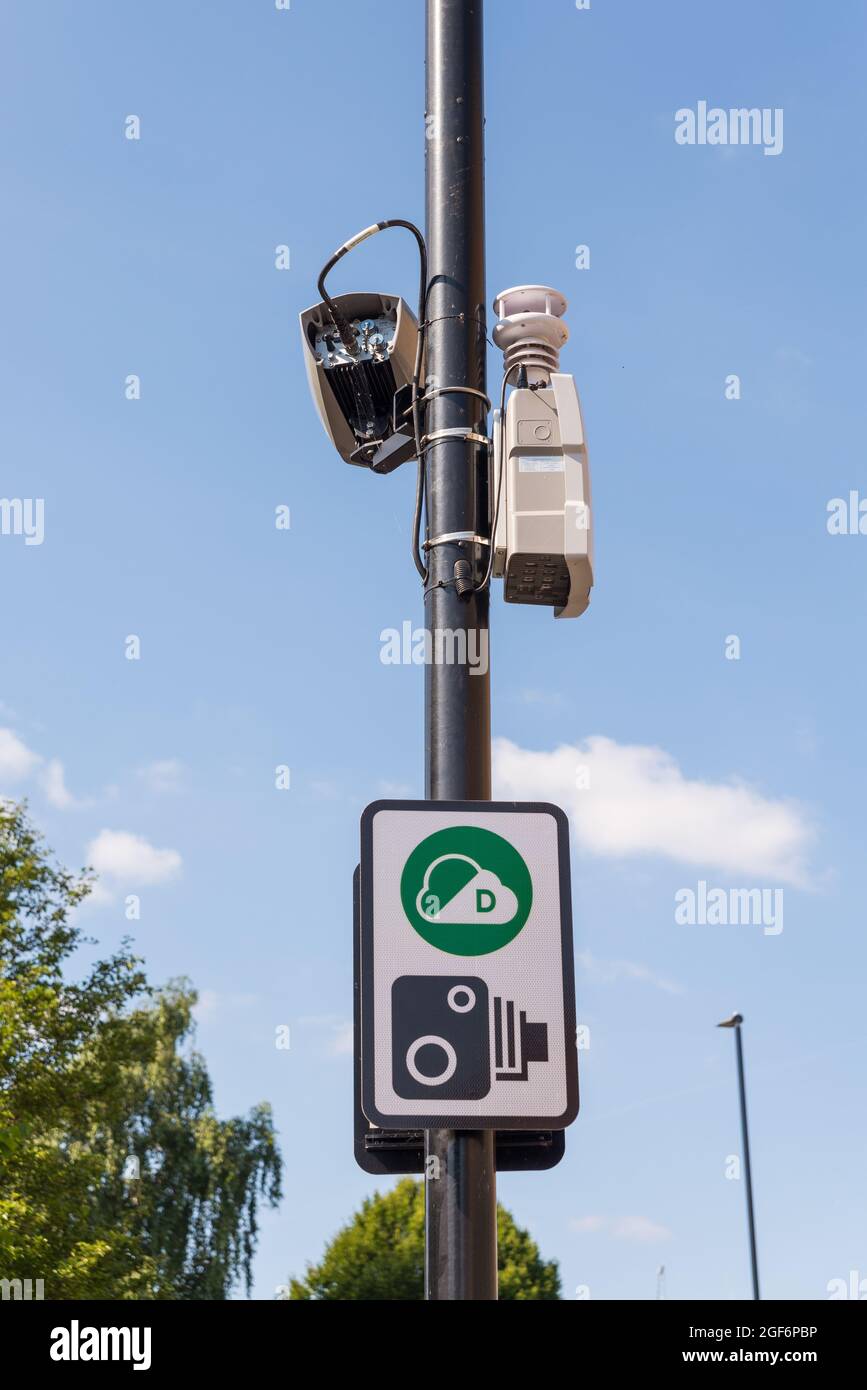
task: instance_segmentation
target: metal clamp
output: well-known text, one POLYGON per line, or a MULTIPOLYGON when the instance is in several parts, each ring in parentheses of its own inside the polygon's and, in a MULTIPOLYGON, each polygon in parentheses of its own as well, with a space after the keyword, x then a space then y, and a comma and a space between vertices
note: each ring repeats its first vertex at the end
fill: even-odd
POLYGON ((484 546, 490 546, 490 540, 471 531, 461 531, 450 533, 445 533, 423 543, 422 549, 427 551, 438 545, 460 542, 469 542, 484 546))
POLYGON ((440 396, 448 394, 465 394, 481 400, 489 412, 493 404, 484 392, 475 388, 460 386, 446 386, 433 389, 417 399, 419 404, 428 402, 440 396))
POLYGON ((490 437, 478 433, 466 427, 456 427, 439 430, 423 436, 421 442, 421 449, 424 450, 432 444, 447 439, 462 439, 468 442, 476 443, 491 447, 493 442, 490 437))

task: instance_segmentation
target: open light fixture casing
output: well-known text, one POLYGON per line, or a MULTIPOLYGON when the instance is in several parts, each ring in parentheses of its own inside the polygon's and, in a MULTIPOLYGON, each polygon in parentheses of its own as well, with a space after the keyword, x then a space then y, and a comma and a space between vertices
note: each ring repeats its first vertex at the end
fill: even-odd
POLYGON ((327 306, 323 301, 300 313, 303 354, 311 393, 326 433, 345 462, 367 465, 376 447, 393 432, 394 393, 412 383, 418 338, 417 320, 405 301, 397 295, 361 292, 335 296, 333 301, 356 335, 356 354, 353 358, 342 343, 327 306))

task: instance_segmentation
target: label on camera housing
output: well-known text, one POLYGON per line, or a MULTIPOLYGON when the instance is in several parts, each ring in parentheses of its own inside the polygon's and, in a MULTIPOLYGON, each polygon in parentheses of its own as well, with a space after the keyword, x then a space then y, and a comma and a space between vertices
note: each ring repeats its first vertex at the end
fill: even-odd
POLYGON ((519 473, 536 473, 540 472, 555 473, 565 473, 565 459, 562 453, 544 456, 519 455, 517 462, 519 473))
POLYGON ((563 1129, 579 1112, 567 817, 559 808, 543 803, 436 802, 378 801, 362 815, 360 967, 362 1108, 371 1124, 388 1129, 462 1128, 563 1129))

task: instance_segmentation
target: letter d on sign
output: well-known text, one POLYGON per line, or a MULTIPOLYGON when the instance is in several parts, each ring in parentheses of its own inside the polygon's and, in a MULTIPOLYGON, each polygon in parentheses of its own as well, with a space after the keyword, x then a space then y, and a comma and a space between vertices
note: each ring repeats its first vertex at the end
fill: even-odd
POLYGON ((476 908, 477 912, 490 912, 496 906, 496 899, 494 894, 488 889, 476 889, 476 908), (489 899, 485 903, 483 899, 489 899))

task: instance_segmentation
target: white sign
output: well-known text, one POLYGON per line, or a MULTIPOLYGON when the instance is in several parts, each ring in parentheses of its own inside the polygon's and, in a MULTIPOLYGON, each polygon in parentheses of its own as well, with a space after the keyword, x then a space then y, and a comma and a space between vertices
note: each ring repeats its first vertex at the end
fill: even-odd
POLYGON ((564 1129, 578 1113, 577 1063, 567 818, 557 806, 535 803, 378 801, 362 815, 361 878, 361 1033, 362 1110, 373 1125, 394 1129, 445 1128, 564 1129))

